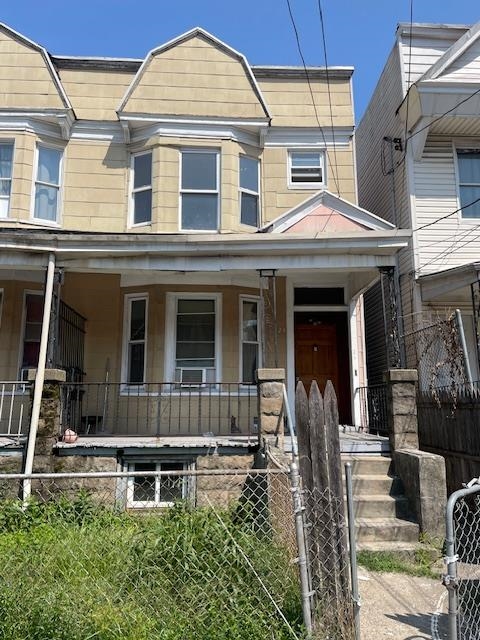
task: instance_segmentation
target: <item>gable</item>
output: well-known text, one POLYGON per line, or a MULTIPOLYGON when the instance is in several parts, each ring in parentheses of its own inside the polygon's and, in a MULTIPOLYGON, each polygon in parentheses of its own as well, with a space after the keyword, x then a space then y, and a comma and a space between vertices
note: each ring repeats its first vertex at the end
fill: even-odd
POLYGON ((17 109, 43 109, 47 108, 58 109, 64 109, 69 106, 66 98, 62 91, 60 84, 46 53, 43 49, 0 24, 0 85, 3 89, 0 93, 0 108, 17 109))
POLYGON ((394 230, 394 225, 366 210, 331 193, 327 189, 317 193, 271 222, 262 229, 263 232, 315 234, 322 233, 338 233, 380 230, 394 230))
POLYGON ((480 39, 477 38, 462 54, 449 65, 445 69, 437 78, 440 79, 469 80, 474 80, 478 82, 480 75, 480 39))
POLYGON ((245 59, 203 32, 196 30, 189 36, 177 39, 171 46, 160 47, 149 54, 128 91, 120 107, 121 111, 129 113, 142 113, 175 116, 233 118, 245 119, 252 118, 256 119, 268 117, 257 86, 245 59))
POLYGON ((363 231, 368 229, 368 227, 357 222, 330 207, 320 204, 308 212, 301 218, 285 229, 284 233, 294 233, 313 234, 325 232, 333 233, 337 232, 341 233, 351 231, 363 231))

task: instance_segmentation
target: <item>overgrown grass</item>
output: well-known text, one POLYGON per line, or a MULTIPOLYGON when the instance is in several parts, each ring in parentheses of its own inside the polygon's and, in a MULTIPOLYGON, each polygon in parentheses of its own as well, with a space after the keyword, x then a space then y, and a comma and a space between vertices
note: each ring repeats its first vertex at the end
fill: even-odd
POLYGON ((236 510, 191 509, 181 504, 162 514, 133 515, 97 506, 84 492, 74 499, 61 498, 43 503, 33 501, 24 510, 16 500, 0 503, 0 640, 190 640, 252 640, 291 640, 291 634, 260 584, 260 579, 291 625, 299 631, 301 622, 300 600, 295 570, 282 546, 270 536, 258 531, 254 516, 246 510, 240 517, 236 510), (244 550, 255 569, 255 575, 240 550, 244 550))
POLYGON ((386 551, 359 551, 357 555, 357 560, 358 564, 372 571, 383 572, 401 573, 414 576, 434 578, 438 578, 440 574, 437 564, 440 557, 440 552, 431 548, 425 549, 419 548, 411 553, 399 554, 386 551))

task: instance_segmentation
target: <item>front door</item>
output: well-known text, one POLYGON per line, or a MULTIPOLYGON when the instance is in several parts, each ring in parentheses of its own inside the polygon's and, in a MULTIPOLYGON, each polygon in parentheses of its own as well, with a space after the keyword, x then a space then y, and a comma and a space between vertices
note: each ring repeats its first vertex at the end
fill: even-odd
POLYGON ((323 395, 327 380, 331 380, 336 391, 338 402, 340 423, 348 425, 351 421, 350 378, 348 338, 348 331, 346 313, 307 313, 295 313, 295 360, 296 380, 301 380, 304 384, 308 393, 312 381, 316 380, 323 395))

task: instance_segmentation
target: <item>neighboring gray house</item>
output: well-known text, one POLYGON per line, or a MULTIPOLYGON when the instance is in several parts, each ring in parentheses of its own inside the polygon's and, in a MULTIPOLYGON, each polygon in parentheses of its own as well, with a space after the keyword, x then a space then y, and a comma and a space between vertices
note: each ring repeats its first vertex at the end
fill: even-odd
MULTIPOLYGON (((400 294, 399 320, 400 331, 409 334, 425 324, 428 315, 445 317, 456 308, 461 308, 473 378, 480 378, 476 329, 479 325, 480 219, 480 22, 472 26, 403 23, 398 25, 395 43, 356 134, 359 204, 402 228, 413 228, 410 244, 398 254, 398 271, 395 284, 400 294)), ((367 362, 370 384, 380 381, 381 372, 389 365, 384 347, 384 327, 377 306, 383 302, 381 288, 377 285, 365 295, 367 362)), ((407 351, 407 366, 418 365, 411 358, 407 351)))

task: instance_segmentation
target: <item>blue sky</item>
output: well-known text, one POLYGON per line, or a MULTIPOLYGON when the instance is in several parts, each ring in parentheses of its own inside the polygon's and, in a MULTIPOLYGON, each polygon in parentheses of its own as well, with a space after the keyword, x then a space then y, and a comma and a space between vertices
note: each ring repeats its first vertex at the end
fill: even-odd
MULTIPOLYGON (((45 0, 41 3, 30 0, 5 1, 0 11, 0 20, 43 46, 52 54, 105 56, 142 58, 151 49, 196 26, 202 27, 245 55, 251 64, 301 65, 286 0, 185 0, 82 0, 78 2, 63 0, 45 0)), ((354 89, 357 120, 363 112, 394 41, 396 23, 410 21, 410 0, 322 0, 329 65, 355 66, 354 89)), ((469 24, 480 20, 480 5, 478 0, 413 0, 413 18, 415 22, 433 22, 469 24)), ((321 65, 325 64, 317 0, 289 0, 299 33, 302 49, 307 64, 321 65)))

